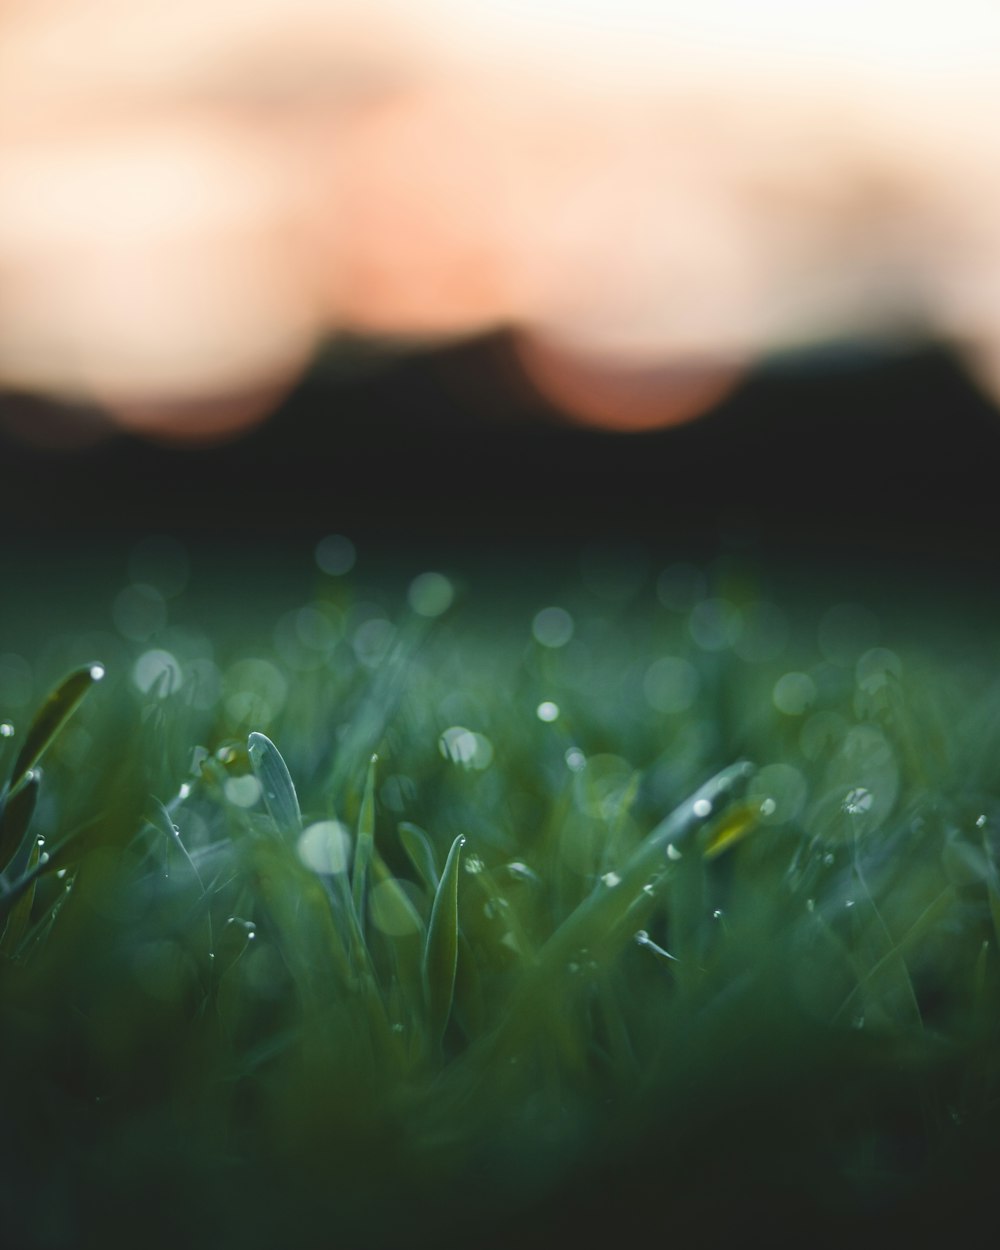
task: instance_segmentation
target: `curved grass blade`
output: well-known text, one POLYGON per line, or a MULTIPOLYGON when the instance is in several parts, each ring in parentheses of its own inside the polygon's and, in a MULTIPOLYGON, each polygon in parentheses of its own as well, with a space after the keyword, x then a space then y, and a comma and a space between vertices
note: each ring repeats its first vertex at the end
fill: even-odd
MULTIPOLYGON (((200 873, 191 856, 184 845, 178 827, 174 824, 168 811, 162 802, 154 797, 152 801, 152 812, 151 823, 166 837, 168 847, 172 846, 179 851, 196 886, 205 908, 205 949, 202 953, 210 963, 215 956, 215 946, 212 919, 208 895, 200 873)), ((169 876, 169 857, 167 875, 169 876)))
POLYGON ((173 845, 180 853, 204 893, 204 886, 195 864, 181 840, 178 828, 174 824, 166 807, 160 800, 154 797, 151 801, 152 809, 150 821, 165 837, 169 845, 173 845))
POLYGON ((18 856, 18 851, 23 849, 26 834, 33 816, 38 796, 40 775, 38 770, 29 770, 19 789, 9 796, 0 819, 0 872, 12 868, 17 876, 24 865, 17 866, 15 862, 19 857, 26 861, 27 855, 18 856))
POLYGON ((297 837, 303 828, 300 808, 292 779, 284 760, 274 743, 262 733, 252 732, 248 739, 248 753, 253 771, 261 787, 265 804, 279 834, 287 838, 297 837))
POLYGON ((412 865, 431 894, 436 892, 440 878, 432 845, 426 833, 418 826, 409 822, 402 822, 397 826, 400 842, 412 865))
POLYGON ((370 759, 358 822, 358 828, 353 869, 351 895, 355 913, 363 936, 365 919, 365 894, 367 874, 374 848, 374 795, 375 773, 378 756, 373 754, 370 759))
POLYGON ((452 1008, 458 951, 458 876, 461 851, 466 839, 459 835, 451 846, 434 900, 424 949, 423 976, 428 1018, 429 1033, 435 1045, 440 1047, 452 1008))
POLYGON ((14 790, 21 784, 91 688, 105 676, 105 669, 101 663, 92 663, 72 672, 51 692, 33 719, 15 763, 10 782, 10 790, 14 790))

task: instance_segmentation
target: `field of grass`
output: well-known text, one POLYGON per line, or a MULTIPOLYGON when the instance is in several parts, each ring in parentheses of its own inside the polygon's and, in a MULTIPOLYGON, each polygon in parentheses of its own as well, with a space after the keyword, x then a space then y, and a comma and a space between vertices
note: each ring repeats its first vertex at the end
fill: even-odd
POLYGON ((6 626, 0 651, 0 1082, 0 1195, 5 1246, 539 1246, 570 1237, 712 1245, 750 1234, 827 1244, 906 1228, 951 1235, 986 1211, 1000 1115, 1000 702, 986 621, 974 652, 863 601, 768 590, 740 569, 592 554, 558 576, 476 582, 467 574, 368 577, 344 542, 326 539, 310 572, 271 596, 245 572, 199 600, 183 548, 169 540, 140 543, 112 589, 49 616, 8 578, 8 604, 23 604, 21 635, 6 626))

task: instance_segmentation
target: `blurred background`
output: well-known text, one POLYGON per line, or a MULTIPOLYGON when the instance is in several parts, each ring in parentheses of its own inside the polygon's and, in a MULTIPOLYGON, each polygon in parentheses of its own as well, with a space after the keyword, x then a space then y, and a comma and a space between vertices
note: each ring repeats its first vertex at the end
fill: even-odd
POLYGON ((756 7, 593 3, 581 17, 555 2, 531 6, 436 0, 417 16, 396 4, 125 4, 56 2, 42 7, 14 3, 0 17, 0 512, 9 560, 31 560, 31 539, 57 544, 140 531, 278 541, 340 533, 386 551, 420 543, 480 560, 512 543, 525 552, 614 535, 705 560, 726 553, 819 566, 826 560, 981 580, 994 558, 992 482, 1000 439, 993 403, 1000 359, 1000 191, 991 114, 1000 24, 984 6, 818 5, 806 19, 777 0, 756 7))
POLYGON ((6 394, 0 401, 0 511, 8 558, 26 557, 34 539, 69 541, 151 532, 260 541, 299 538, 311 545, 326 533, 343 533, 370 549, 416 548, 489 557, 517 544, 525 555, 606 536, 708 559, 721 552, 802 562, 816 575, 820 562, 875 563, 972 581, 991 576, 996 556, 996 475, 1000 433, 995 411, 944 352, 832 352, 760 369, 697 422, 658 431, 624 434, 571 424, 512 375, 504 342, 488 338, 444 351, 319 366, 294 389, 271 419, 235 440, 204 449, 159 445, 31 396, 6 394))

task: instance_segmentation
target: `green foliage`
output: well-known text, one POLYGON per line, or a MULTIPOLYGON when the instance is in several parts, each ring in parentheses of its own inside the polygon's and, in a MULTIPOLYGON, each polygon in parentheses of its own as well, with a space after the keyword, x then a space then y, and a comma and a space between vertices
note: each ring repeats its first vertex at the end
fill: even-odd
POLYGON ((440 1045, 451 1012, 457 963, 459 926, 458 917, 458 889, 460 856, 465 839, 460 836, 455 839, 449 852, 441 879, 436 889, 423 954, 423 977, 427 1008, 429 1034, 440 1045))
POLYGON ((880 1202, 895 1213, 921 1201, 933 1176, 978 1178, 977 1148, 1000 1119, 1000 771, 982 743, 1000 694, 955 688, 955 673, 915 650, 827 640, 824 653, 808 630, 780 646, 761 632, 767 613, 753 597, 724 610, 704 592, 680 609, 648 604, 609 624, 605 610, 574 604, 575 650, 531 637, 531 611, 510 634, 490 633, 473 613, 434 632, 363 616, 347 646, 349 609, 319 596, 273 651, 238 636, 206 655, 137 648, 66 729, 97 668, 77 669, 41 707, 9 772, 0 817, 0 1054, 11 1157, 3 1176, 15 1245, 95 1243, 138 1214, 156 1212, 164 1244, 196 1224, 206 1244, 305 1244, 332 1227, 341 1246, 397 1244, 412 1220, 436 1245, 489 1202, 546 1228, 542 1199, 565 1207, 567 1177, 592 1190, 623 1161, 649 1181, 677 1231, 725 1192, 736 1226, 789 1177, 814 1220, 861 1219, 880 1202))

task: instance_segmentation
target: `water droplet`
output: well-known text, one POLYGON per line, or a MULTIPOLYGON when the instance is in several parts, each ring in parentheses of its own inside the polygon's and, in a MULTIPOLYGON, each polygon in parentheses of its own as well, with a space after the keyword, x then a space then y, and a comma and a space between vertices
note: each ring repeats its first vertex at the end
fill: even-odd
POLYGON ((566 645, 573 636, 574 624, 572 616, 562 607, 552 606, 540 610, 533 619, 532 632, 537 642, 546 647, 555 649, 566 645))
POLYGON ((823 855, 823 863, 828 866, 834 865, 835 860, 835 856, 832 852, 828 852, 823 855))
POLYGON ((247 941, 254 941, 256 937, 256 933, 255 930, 250 930, 247 934, 247 941))
POLYGON ((852 899, 845 900, 845 908, 853 908, 856 902, 852 899))
POLYGON ((519 861, 515 861, 507 864, 507 871, 510 876, 516 880, 523 881, 538 882, 540 879, 536 873, 524 863, 519 861))
POLYGON ((777 680, 772 692, 772 702, 777 710, 788 717, 802 716, 816 700, 817 690, 815 683, 808 674, 796 671, 786 673, 777 680))
POLYGON ((261 794, 261 787, 257 777, 250 773, 239 776, 227 778, 224 784, 224 792, 227 800, 236 806, 243 808, 252 808, 258 801, 261 794))
POLYGON ((315 560, 321 570, 331 576, 342 576, 347 573, 354 567, 356 560, 356 548, 350 540, 342 535, 332 534, 320 540, 315 549, 315 560))
POLYGON ((653 896, 654 892, 654 884, 650 882, 645 884, 642 888, 644 893, 649 896, 653 896))
POLYGON ((615 871, 609 871, 600 878, 607 887, 612 888, 620 884, 621 878, 615 871))
POLYGON ((554 722, 560 714, 560 710, 557 704, 551 701, 543 701, 536 707, 536 715, 539 720, 548 723, 554 722))
POLYGON ((191 790, 191 785, 185 781, 179 788, 178 796, 181 800, 185 800, 190 796, 191 790))
POLYGON ((806 910, 812 914, 815 910, 815 899, 810 897, 806 901, 806 910))
POLYGON ((760 813, 764 816, 771 816, 776 810, 776 801, 772 798, 768 797, 763 800, 760 805, 760 813))
POLYGON ((461 726, 452 726, 444 731, 440 736, 438 744, 439 750, 443 757, 465 768, 480 771, 489 767, 494 755, 492 744, 486 736, 461 726))
POLYGON ((306 867, 321 875, 333 875, 347 872, 351 853, 351 833, 341 822, 333 820, 316 822, 308 826, 298 839, 297 850, 299 858, 306 867))
POLYGON ((408 592, 408 601, 414 612, 426 618, 434 618, 443 614, 453 603, 455 592, 452 582, 443 574, 436 572, 427 572, 417 576, 410 585, 408 592))
POLYGON ((862 787, 858 787, 849 791, 842 802, 842 810, 849 815, 859 815, 870 811, 875 801, 870 791, 862 787))
POLYGON ((564 757, 568 768, 574 772, 580 772, 586 767, 586 758, 583 752, 579 748, 571 747, 565 753, 564 757))
POLYGON ((643 930, 638 930, 633 938, 636 944, 651 951, 658 959, 674 962, 679 962, 676 957, 660 946, 650 938, 647 931, 643 930))
POLYGON ((13 724, 7 721, 0 723, 0 737, 7 738, 14 736, 15 730, 13 724))
POLYGON ((104 665, 100 663, 93 663, 90 668, 90 676, 92 681, 97 682, 101 681, 104 677, 106 673, 104 665))
POLYGON ((715 909, 713 912, 713 919, 719 920, 723 918, 724 912, 720 909, 715 909))
POLYGON ((982 828, 986 826, 987 822, 987 818, 985 814, 981 814, 977 819, 975 823, 977 828, 982 828))
POLYGON ((703 798, 695 801, 692 806, 692 810, 694 815, 699 818, 706 818, 712 813, 712 804, 710 800, 703 798))
POLYGON ((36 845, 39 847, 43 847, 45 844, 45 836, 39 835, 36 839, 36 845))
POLYGON ((678 861, 683 858, 683 854, 673 843, 667 844, 666 853, 667 858, 672 861, 678 861))
POLYGON ((42 852, 39 858, 39 863, 44 865, 49 862, 50 857, 48 852, 42 852))
POLYGON ((464 862, 464 870, 471 875, 476 875, 482 873, 485 865, 482 859, 478 855, 472 854, 467 856, 464 862))
POLYGON ((67 873, 67 869, 64 868, 57 871, 56 875, 58 879, 64 879, 67 873))

